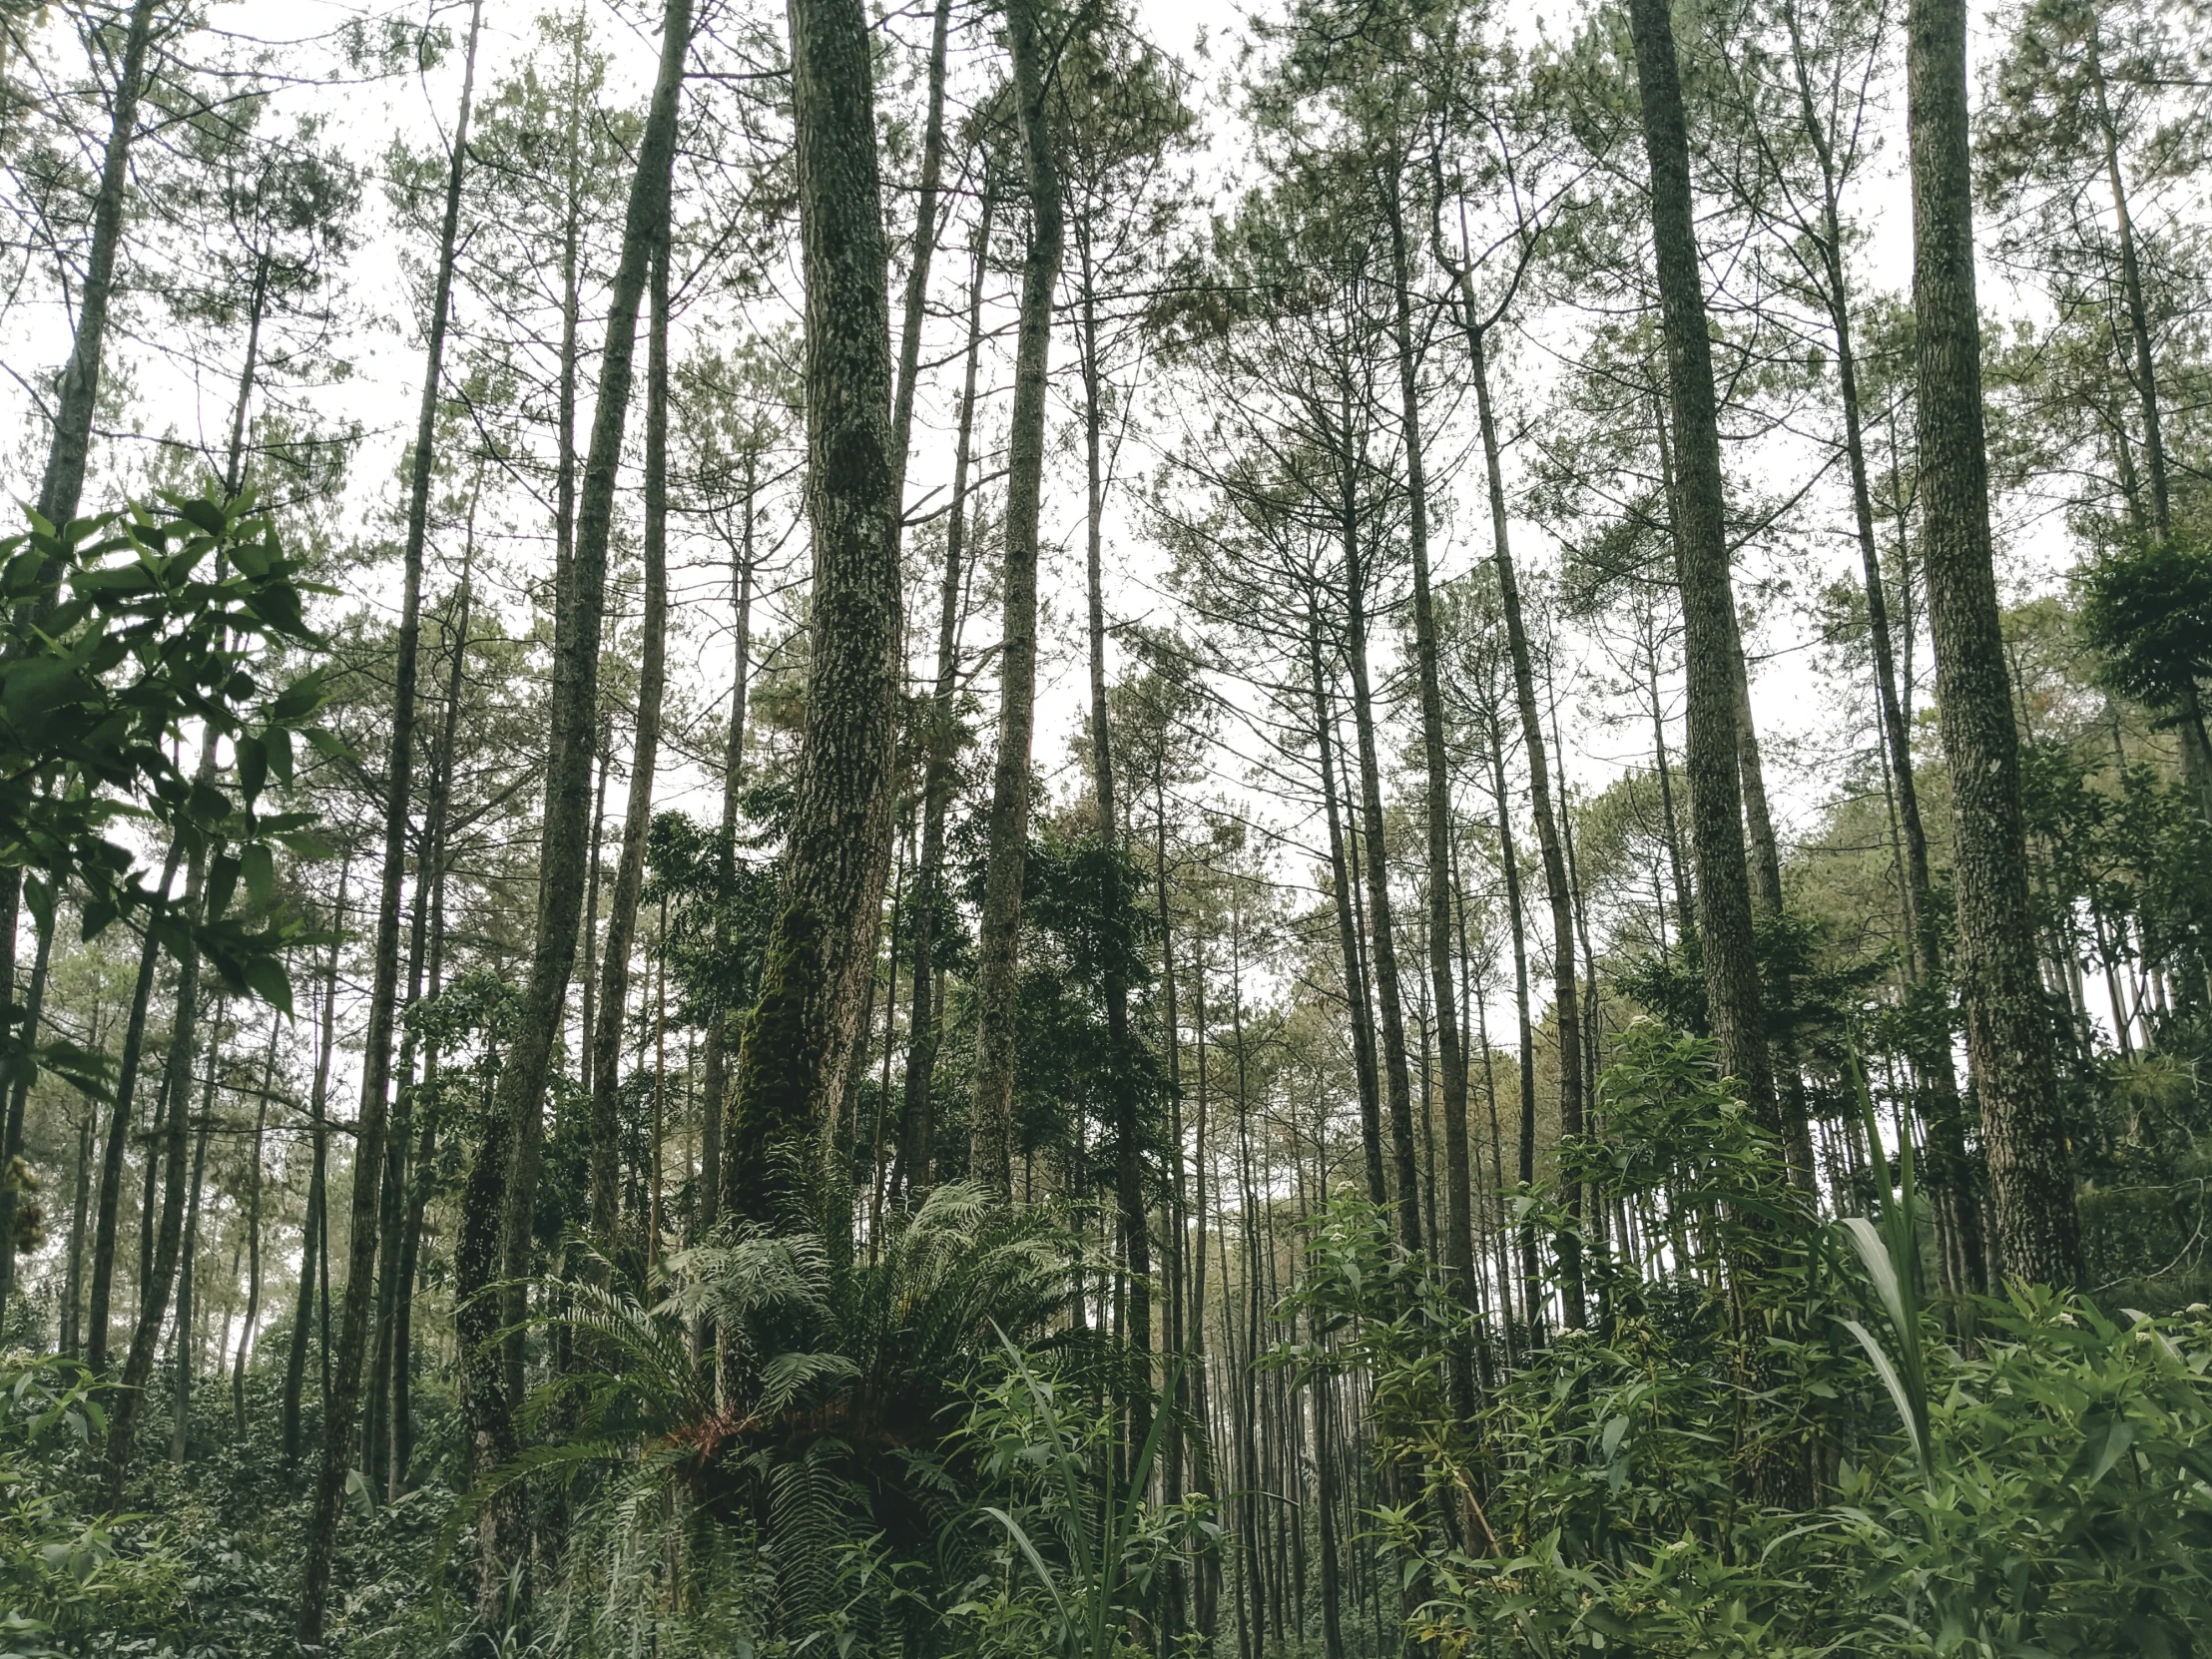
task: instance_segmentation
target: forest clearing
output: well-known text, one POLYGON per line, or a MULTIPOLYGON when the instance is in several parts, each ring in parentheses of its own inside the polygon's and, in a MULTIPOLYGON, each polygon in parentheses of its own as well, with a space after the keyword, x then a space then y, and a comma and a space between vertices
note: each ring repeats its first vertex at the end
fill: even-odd
POLYGON ((2212 1633, 2212 14, 2194 0, 0 0, 0 397, 11 423, 0 561, 0 1659, 2187 1659, 2212 1633))

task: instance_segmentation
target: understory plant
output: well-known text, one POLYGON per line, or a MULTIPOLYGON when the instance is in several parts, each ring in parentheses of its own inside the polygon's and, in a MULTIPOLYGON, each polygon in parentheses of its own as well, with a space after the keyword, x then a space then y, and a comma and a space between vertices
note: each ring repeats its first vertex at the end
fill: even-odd
POLYGON ((1165 1573, 1219 1540, 1208 1494, 1187 1494, 1173 1504, 1148 1501, 1148 1485, 1172 1413, 1174 1375, 1162 1388, 1099 1390, 1087 1379, 1055 1377, 1003 1337, 1001 1362, 980 1381, 962 1433, 988 1501, 977 1503, 975 1517, 999 1534, 992 1564, 950 1616, 962 1633, 961 1652, 981 1659, 1107 1659, 1153 1651, 1139 1609, 1156 1601, 1155 1586, 1165 1573), (1129 1443, 1134 1404, 1147 1422, 1141 1443, 1129 1443))
MULTIPOLYGON (((1473 1423, 1452 1423, 1431 1375, 1438 1344, 1366 1339, 1386 1455, 1422 1471, 1422 1502, 1377 1515, 1376 1531, 1419 1588, 1413 1633, 1451 1654, 1632 1654, 1654 1658, 1972 1655, 1972 1659, 2174 1659, 2212 1651, 2212 1310, 2160 1318, 2098 1307, 2089 1297, 2020 1287, 1964 1310, 1972 1344, 1951 1342, 1918 1292, 1922 1221, 1909 1146, 1891 1168, 1868 1110, 1876 1214, 1820 1231, 1806 1214, 1797 1236, 1756 1254, 1698 1248, 1701 1227, 1724 1244, 1742 1115, 1706 1049, 1696 1100, 1608 1122, 1616 1182, 1585 1166, 1597 1197, 1644 1205, 1644 1238, 1672 1241, 1585 1331, 1562 1332, 1496 1385, 1473 1423), (1744 1448, 1799 1446, 1814 1482, 1810 1504, 1764 1502, 1744 1448), (1637 1146, 1637 1123, 1663 1125, 1673 1150, 1637 1146)), ((1387 1334, 1423 1303, 1343 1243, 1369 1228, 1325 1223, 1309 1260, 1308 1309, 1337 1306, 1342 1323, 1387 1334)), ((1646 1030, 1620 1045, 1604 1099, 1646 1103, 1699 1039, 1646 1030)))

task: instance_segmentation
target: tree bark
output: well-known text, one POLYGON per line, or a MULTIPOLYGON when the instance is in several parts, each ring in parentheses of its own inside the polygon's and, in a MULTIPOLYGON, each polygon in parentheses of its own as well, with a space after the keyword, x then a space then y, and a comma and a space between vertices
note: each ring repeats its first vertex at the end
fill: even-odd
POLYGON ((183 851, 181 840, 172 840, 147 920, 131 1008, 126 1026, 102 1163, 87 1330, 87 1364, 95 1374, 104 1374, 107 1368, 111 1300, 120 1220, 121 1184, 131 1127, 135 1090, 143 1058, 146 1023, 160 959, 159 927, 183 851))
POLYGON ((1031 225, 1023 276, 1004 538, 1003 641, 1000 657, 1001 720, 990 817, 975 995, 979 1011, 969 1174, 1003 1195, 1010 1192, 1010 1123, 1014 1077, 1022 891, 1029 818, 1036 644, 1036 569, 1052 303, 1062 256, 1063 228, 1058 172, 1044 105, 1044 69, 1035 0, 1009 0, 1006 10, 1023 139, 1031 225))
POLYGON ((640 678, 626 812, 602 957, 591 1101, 590 1205, 592 1229, 604 1251, 616 1247, 619 1222, 619 1126, 617 1106, 622 1032, 640 896, 643 883, 666 681, 667 567, 667 367, 669 227, 663 221, 653 254, 648 340, 643 560, 644 581, 640 678))
POLYGON ((2006 1274, 2023 1281, 2071 1285, 2081 1270, 2071 1162, 2058 1106, 2053 1043, 2038 973, 2020 795, 2018 744, 2001 634, 1989 522, 1972 238, 1963 0, 1912 0, 1908 13, 1909 124, 1915 215, 1915 313, 1920 385, 1919 418, 1929 613, 1936 651, 1940 728, 1952 783, 1960 981, 1963 993, 1967 1052, 1981 1114, 1997 1243, 2006 1274))
MULTIPOLYGON (((1581 1000, 1576 975, 1571 887, 1551 788, 1545 738, 1534 685, 1534 662, 1511 551, 1499 445, 1487 377, 1487 328, 1479 322, 1470 276, 1462 270, 1458 275, 1483 453, 1493 542, 1492 558, 1506 632, 1516 708, 1529 776, 1530 802, 1551 917, 1553 993, 1562 1136, 1579 1136, 1586 1131, 1588 1089, 1584 1071, 1581 1000)), ((1569 1328, 1581 1328, 1586 1318, 1578 1236, 1572 1229, 1561 1237, 1560 1264, 1564 1319, 1569 1328)), ((1513 890, 1517 982, 1522 982, 1521 1017, 1527 1021, 1526 972, 1517 873, 1508 856, 1507 882, 1513 890)), ((1524 1062, 1523 1125, 1533 1123, 1532 1062, 1524 1062)), ((1569 1215, 1578 1221, 1583 1211, 1579 1186, 1564 1192, 1569 1215)), ((1523 1180, 1533 1179, 1531 1135, 1524 1135, 1523 1180)), ((1509 842, 1503 782, 1497 784, 1501 830, 1509 842)), ((1528 1033, 1523 1031, 1524 1056, 1528 1053, 1528 1033)))
MULTIPOLYGON (((1407 479, 1408 538, 1412 568, 1415 647, 1424 773, 1428 964, 1444 1122, 1446 1193, 1443 1254, 1458 1295, 1471 1299, 1473 1279, 1472 1203, 1467 1144, 1467 1071, 1452 968, 1452 866, 1449 774, 1429 564, 1426 481, 1411 302, 1412 271, 1403 221, 1399 176, 1393 161, 1383 184, 1393 254, 1394 341, 1407 479)), ((1474 1404, 1471 1375, 1462 1358, 1454 1367, 1456 1402, 1464 1415, 1474 1404)))
POLYGON ((942 902, 946 824, 953 786, 954 700, 957 686, 960 607, 966 577, 964 567, 968 488, 982 334, 981 308, 995 199, 991 180, 986 177, 974 240, 966 321, 966 349, 940 593, 935 674, 928 713, 922 792, 922 828, 910 928, 911 974, 908 1061, 902 1088, 901 1183, 909 1194, 932 1184, 934 1153, 933 1073, 940 1041, 934 995, 936 922, 942 902))
MULTIPOLYGON (((180 953, 179 978, 165 1080, 167 1115, 163 1153, 165 1179, 159 1228, 148 1275, 141 1287, 135 1331, 109 1423, 105 1499, 109 1511, 120 1510, 163 1323, 178 1276, 188 1195, 188 1147, 191 1056, 197 1044, 200 952, 188 944, 180 953)), ((189 930, 200 922, 208 853, 202 846, 188 852, 188 884, 183 906, 183 922, 189 930)), ((208 736, 203 778, 213 769, 214 736, 208 736)))
POLYGON ((798 193, 806 302, 807 511, 815 550, 807 713, 779 910, 766 946, 759 1000, 744 1025, 725 1136, 724 1209, 755 1218, 774 1214, 786 1194, 778 1149, 833 1144, 863 996, 872 979, 876 928, 887 869, 902 663, 900 659, 899 470, 891 449, 888 305, 868 27, 859 0, 789 0, 798 193))
POLYGON ((329 1074, 334 1044, 334 1010, 340 941, 343 933, 351 858, 350 852, 341 864, 332 916, 330 952, 325 973, 319 1017, 317 1054, 309 1101, 310 1176, 302 1227, 302 1252, 294 1326, 287 1354, 281 1405, 281 1447, 287 1468, 296 1459, 300 1448, 300 1417, 305 1359, 314 1309, 319 1253, 325 1226, 327 1195, 327 1132, 325 1115, 329 1074))
POLYGON ((1677 461, 1676 549, 1682 597, 1688 696, 1685 764, 1690 782, 1698 918, 1711 1023, 1723 1073, 1737 1079, 1757 1120, 1781 1137, 1754 940, 1737 747, 1733 607, 1725 535, 1723 486, 1709 340, 1692 217, 1686 130, 1671 21, 1665 0, 1630 0, 1646 155, 1651 175, 1652 218, 1677 461))
POLYGON ((411 805, 421 584, 442 377, 482 0, 473 0, 461 98, 449 162, 443 223, 427 332, 425 366, 411 466, 401 614, 395 652, 394 699, 384 813, 382 858, 370 994, 364 1038, 362 1088, 356 1126, 345 1305, 325 1417, 322 1454, 305 1545, 297 1629, 302 1646, 320 1643, 331 1558, 350 1455, 372 1310, 388 1120, 393 1036, 397 1016, 401 898, 411 805))
POLYGON ((136 133, 138 108, 147 81, 146 62, 158 0, 137 0, 132 9, 94 211, 91 242, 78 301, 78 320, 71 351, 58 388, 54 431, 37 501, 40 515, 58 527, 77 516, 86 472, 129 181, 129 160, 136 133))
POLYGON ((1329 836, 1334 905, 1343 962, 1361 1116, 1363 1161, 1369 1200, 1381 1212, 1388 1207, 1388 1191, 1382 1153, 1382 1090, 1376 1055, 1372 1005, 1367 990, 1355 911, 1357 880, 1347 856, 1332 736, 1336 721, 1324 677, 1317 609, 1309 618, 1309 655, 1320 772, 1329 836))

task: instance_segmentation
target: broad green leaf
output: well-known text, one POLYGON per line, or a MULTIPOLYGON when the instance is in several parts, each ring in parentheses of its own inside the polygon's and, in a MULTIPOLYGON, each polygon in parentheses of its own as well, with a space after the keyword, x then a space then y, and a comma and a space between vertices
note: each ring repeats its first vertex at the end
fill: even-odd
POLYGON ((260 795, 266 783, 269 767, 268 749, 260 738, 242 736, 236 743, 236 760, 241 792, 250 806, 260 795))
POLYGON ((2134 1424, 2126 1418, 2117 1418, 2108 1426, 2096 1461, 2090 1474, 2088 1484, 2093 1487, 2101 1481, 2132 1443, 2135 1432, 2134 1424))
POLYGON ((294 725, 320 707, 326 699, 325 676, 320 670, 293 681, 278 694, 270 708, 270 720, 288 726, 294 725))
POLYGON ((276 888, 274 856, 267 842, 254 842, 243 846, 240 855, 241 871, 253 903, 259 908, 267 909, 274 900, 276 888))
POLYGON ((1842 1322, 1867 1353, 1899 1412, 1906 1431, 1925 1470, 1929 1464, 1928 1449, 1905 1386, 1889 1357, 1871 1333, 1859 1322, 1847 1319, 1842 1322))
POLYGON ((1009 1513, 995 1506, 985 1505, 982 1509, 1003 1526, 1029 1563, 1040 1584, 1052 1598, 1056 1609, 1064 1623, 1070 1616, 1066 1602, 1055 1580, 1028 1535, 1009 1513))
POLYGON ((293 1011, 291 986, 286 968, 279 957, 268 954, 255 954, 244 963, 243 976, 247 986, 279 1013, 290 1017, 293 1011))

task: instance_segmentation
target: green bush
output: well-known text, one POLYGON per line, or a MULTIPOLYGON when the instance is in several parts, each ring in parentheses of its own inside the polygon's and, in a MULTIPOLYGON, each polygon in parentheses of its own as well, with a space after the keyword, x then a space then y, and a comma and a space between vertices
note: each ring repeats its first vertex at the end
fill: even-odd
POLYGON ((1358 1246, 1374 1218, 1343 1209, 1319 1228, 1300 1301, 1361 1336, 1335 1351, 1374 1369, 1384 1454, 1421 1471, 1421 1501, 1377 1516, 1416 1592, 1415 1633, 1448 1654, 1618 1654, 1660 1659, 1966 1656, 1970 1659, 2177 1659, 2212 1651, 2212 1318, 2201 1305, 2171 1319, 2102 1311, 2086 1298, 2022 1289, 1953 1320, 1973 1341, 1949 1340, 1914 1290, 1920 1219, 1907 1160, 1898 1191, 1877 1159, 1878 1219, 1816 1231, 1808 1215, 1777 1249, 1731 1252, 1726 1235, 1745 1210, 1746 1126, 1709 1062, 1682 1069, 1702 1040, 1645 1030, 1622 1045, 1605 1096, 1621 1108, 1609 1160, 1579 1167, 1604 1197, 1651 1205, 1647 1235, 1687 1246, 1613 1293, 1593 1331, 1564 1333, 1501 1383, 1473 1423, 1451 1422, 1427 1359, 1450 1342, 1396 1340, 1411 1324, 1434 1325, 1440 1299, 1407 1291, 1405 1274, 1435 1279, 1418 1260, 1389 1274, 1358 1246), (1812 1504, 1788 1509, 1757 1502, 1756 1459, 1782 1449, 1803 1459, 1816 1487, 1812 1504))

